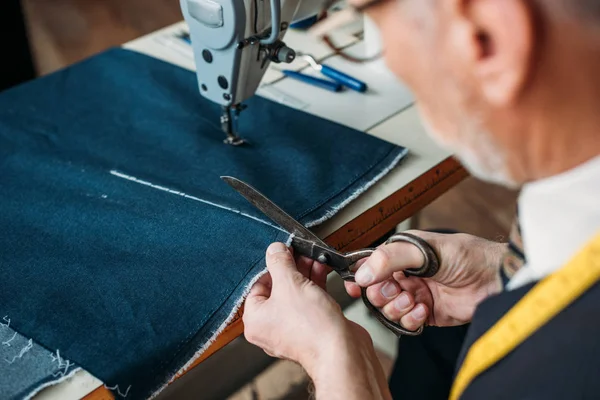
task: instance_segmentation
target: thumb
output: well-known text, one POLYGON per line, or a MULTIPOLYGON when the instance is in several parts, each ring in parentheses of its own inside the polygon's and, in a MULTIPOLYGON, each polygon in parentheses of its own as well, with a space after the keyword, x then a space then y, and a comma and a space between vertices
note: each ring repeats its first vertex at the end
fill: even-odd
POLYGON ((294 276, 294 274, 299 274, 294 258, 290 250, 282 243, 273 243, 268 248, 266 254, 266 260, 267 268, 271 276, 273 283, 273 287, 275 287, 279 284, 276 282, 282 282, 288 280, 294 276))
POLYGON ((393 273, 414 268, 420 268, 424 262, 424 257, 420 249, 414 245, 407 242, 393 242, 395 243, 386 244, 379 247, 373 253, 357 270, 355 276, 356 283, 364 287, 372 285, 386 280, 392 277, 393 273))

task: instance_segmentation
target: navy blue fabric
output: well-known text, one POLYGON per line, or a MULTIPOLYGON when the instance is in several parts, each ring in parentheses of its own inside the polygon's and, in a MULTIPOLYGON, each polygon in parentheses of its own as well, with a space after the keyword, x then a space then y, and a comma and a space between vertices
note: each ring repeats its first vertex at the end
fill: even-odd
MULTIPOLYGON (((0 93, 0 315, 8 315, 16 331, 88 370, 110 387, 129 388, 128 399, 145 398, 167 381, 211 336, 234 307, 249 281, 264 268, 264 250, 271 241, 287 239, 287 234, 242 215, 194 200, 191 196, 265 218, 221 180, 220 175, 233 175, 251 183, 304 223, 321 218, 376 177, 406 152, 402 149, 359 132, 255 96, 240 119, 239 132, 253 143, 247 147, 224 146, 218 123, 220 108, 198 96, 195 74, 147 56, 120 49, 113 49, 65 70, 0 93), (119 177, 129 175, 154 186, 119 177)), ((9 367, 0 362, 0 372, 9 367)))

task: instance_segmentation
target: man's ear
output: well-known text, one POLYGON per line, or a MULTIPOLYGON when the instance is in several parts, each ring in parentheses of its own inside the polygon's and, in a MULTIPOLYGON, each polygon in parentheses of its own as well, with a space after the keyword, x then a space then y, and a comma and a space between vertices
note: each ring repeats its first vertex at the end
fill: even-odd
POLYGON ((534 61, 535 31, 534 14, 530 4, 524 0, 458 0, 454 2, 455 8, 455 14, 462 22, 460 31, 461 35, 469 35, 469 38, 462 37, 463 46, 466 38, 470 44, 468 54, 464 54, 467 58, 473 81, 477 85, 482 96, 491 104, 498 106, 508 105, 518 97, 527 83, 534 61))

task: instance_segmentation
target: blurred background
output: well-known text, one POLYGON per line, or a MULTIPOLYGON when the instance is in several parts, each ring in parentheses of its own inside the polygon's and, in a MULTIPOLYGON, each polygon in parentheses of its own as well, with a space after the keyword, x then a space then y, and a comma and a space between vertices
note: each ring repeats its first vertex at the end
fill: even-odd
MULTIPOLYGON (((4 48, 3 53, 8 55, 0 68, 5 82, 0 81, 0 88, 40 75, 48 74, 113 46, 118 46, 123 43, 183 19, 178 0, 22 0, 4 0, 0 6, 0 30, 4 33, 0 43, 4 48)), ((414 220, 420 229, 439 228, 449 228, 499 241, 506 239, 514 213, 517 193, 484 183, 473 178, 468 178, 423 210, 414 220)), ((238 400, 245 399, 304 399, 308 397, 307 378, 299 366, 289 362, 272 360, 261 364, 258 375, 229 398, 238 400)), ((165 393, 165 397, 180 398, 198 398, 198 389, 202 394, 202 388, 193 384, 194 380, 199 382, 197 375, 189 374, 181 381, 186 381, 187 389, 183 389, 179 386, 165 393)), ((380 349, 380 359, 388 372, 393 362, 390 352, 380 349)), ((241 339, 232 344, 231 355, 239 363, 240 352, 234 346, 244 346, 241 339)), ((248 362, 266 355, 252 352, 247 355, 248 362)), ((220 376, 216 382, 220 381, 227 387, 227 376, 220 376)), ((210 367, 216 372, 219 368, 216 364, 210 367)), ((226 365, 227 361, 221 360, 220 365, 226 365)))

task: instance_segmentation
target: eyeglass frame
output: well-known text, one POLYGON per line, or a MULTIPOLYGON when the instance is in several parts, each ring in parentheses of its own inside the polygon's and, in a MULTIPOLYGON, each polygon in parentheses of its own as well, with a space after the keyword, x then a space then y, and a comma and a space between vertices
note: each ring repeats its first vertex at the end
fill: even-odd
MULTIPOLYGON (((364 15, 365 11, 377 5, 391 0, 372 0, 356 6, 351 4, 347 8, 336 13, 332 16, 322 17, 310 28, 308 29, 308 33, 321 39, 335 54, 340 56, 346 60, 355 63, 363 63, 373 61, 381 57, 383 53, 381 52, 373 56, 361 58, 346 53, 334 44, 331 38, 327 33, 364 15)), ((321 15, 327 15, 326 10, 321 15)))

